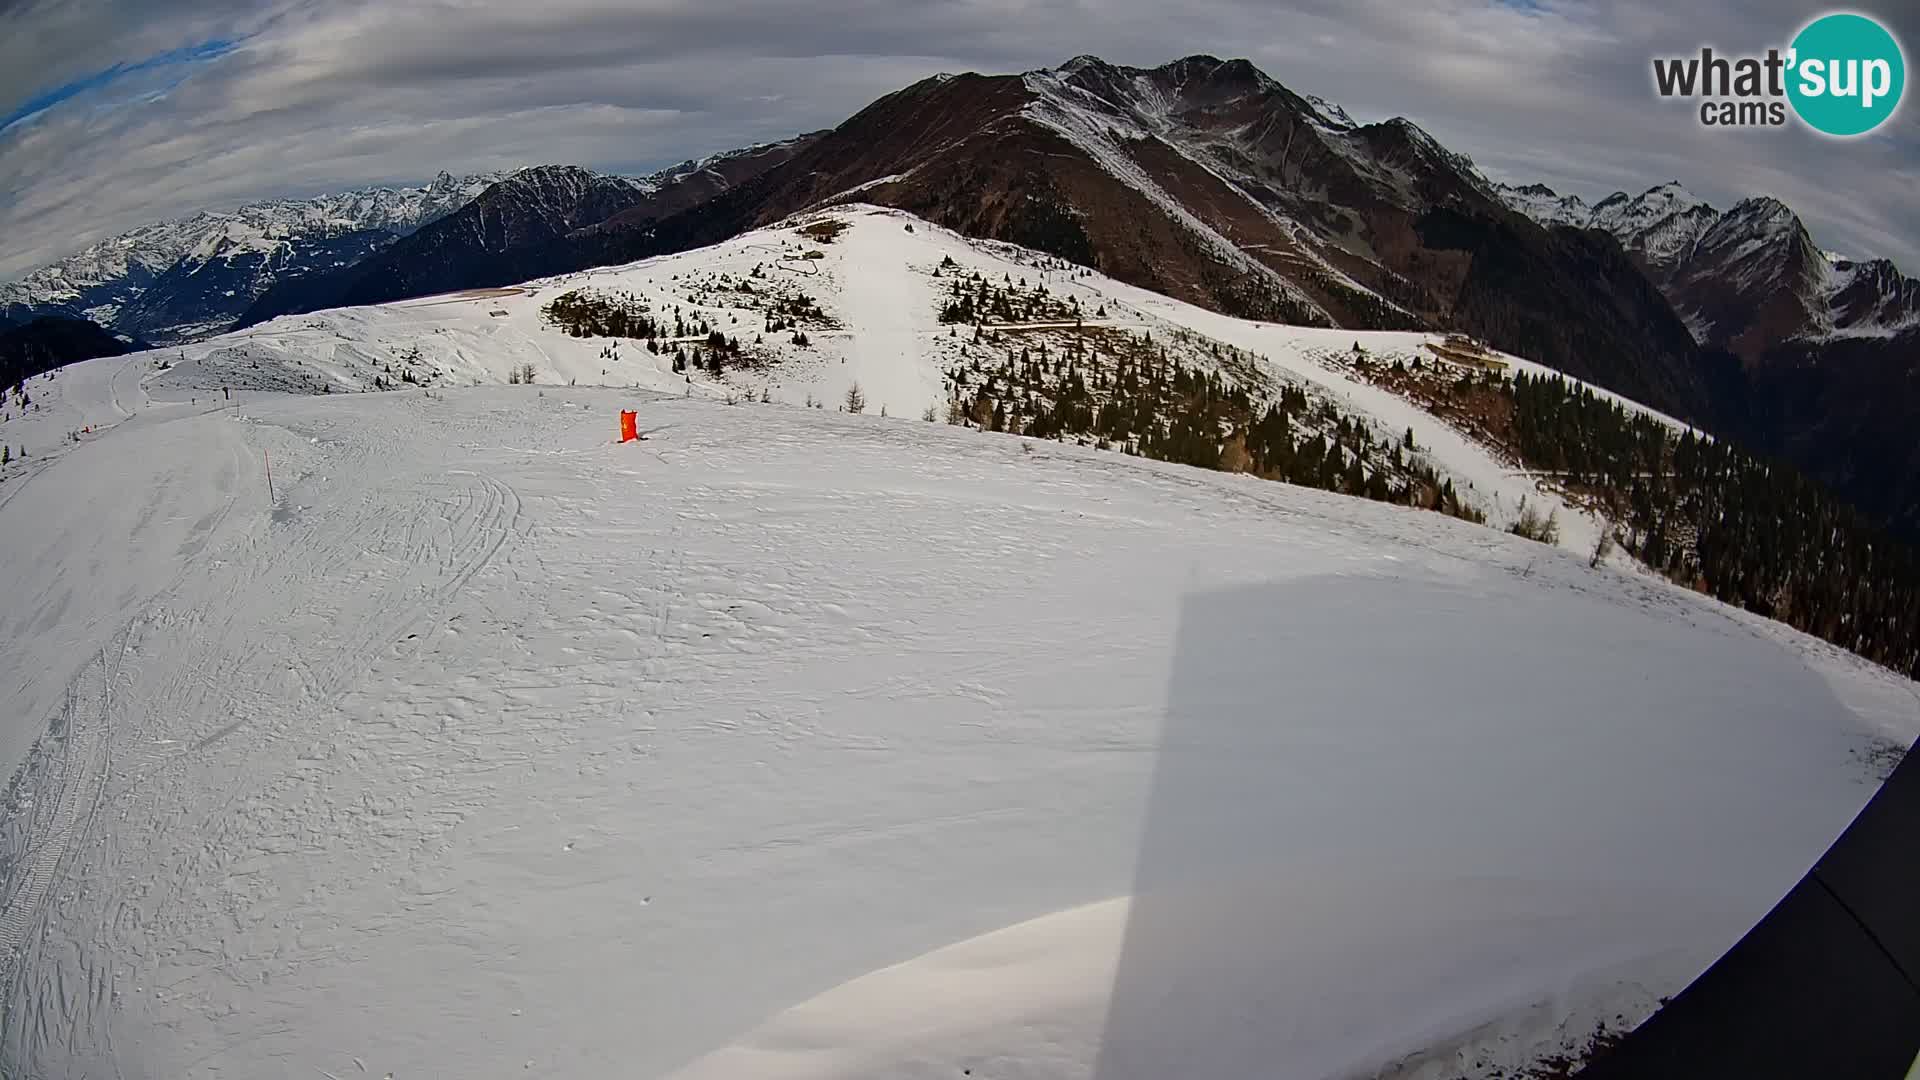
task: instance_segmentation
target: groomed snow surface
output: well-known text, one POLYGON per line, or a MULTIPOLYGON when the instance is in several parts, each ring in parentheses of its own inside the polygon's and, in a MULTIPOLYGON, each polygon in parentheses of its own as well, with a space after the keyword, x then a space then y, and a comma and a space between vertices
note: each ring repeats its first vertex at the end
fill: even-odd
MULTIPOLYGON (((249 389, 233 406, 148 355, 90 362, 29 384, 42 410, 0 425, 6 441, 46 444, 0 485, 0 684, 7 696, 0 757, 22 765, 0 831, 0 1072, 10 1076, 1092 1078, 1482 1076, 1637 1020, 1730 945, 1789 888, 1875 791, 1874 751, 1918 735, 1911 684, 1796 633, 1640 576, 1433 513, 914 419, 905 397, 928 387, 916 307, 875 285, 836 294, 849 327, 806 386, 828 390, 844 366, 897 407, 889 418, 693 395, 545 384, 306 396, 249 389), (613 443, 619 409, 638 409, 644 442, 613 443)), ((295 329, 261 330, 262 383, 290 375, 295 329)), ((327 315, 338 326, 461 310, 418 304, 327 315)), ((1133 319, 1161 319, 1171 303, 1098 283, 1133 319)), ((606 343, 561 338, 550 380, 606 343)), ((815 261, 852 278, 858 231, 815 261)), ((482 342, 485 310, 440 324, 482 342)))

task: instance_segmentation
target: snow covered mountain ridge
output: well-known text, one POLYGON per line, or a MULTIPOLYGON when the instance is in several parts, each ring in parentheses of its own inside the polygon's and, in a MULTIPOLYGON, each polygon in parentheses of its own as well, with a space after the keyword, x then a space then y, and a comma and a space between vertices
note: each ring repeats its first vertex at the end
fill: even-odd
POLYGON ((538 165, 456 178, 444 172, 427 184, 414 187, 374 187, 301 199, 270 199, 145 226, 93 244, 71 256, 0 287, 0 314, 17 322, 37 313, 86 318, 116 332, 164 344, 195 340, 232 327, 257 299, 276 286, 293 287, 304 279, 343 270, 378 255, 391 244, 466 208, 482 195, 506 184, 521 217, 549 217, 583 227, 686 178, 722 169, 739 156, 766 152, 771 143, 687 161, 644 177, 615 176, 571 165, 538 165))
MULTIPOLYGON (((1891 265, 1835 263, 1818 250, 1790 216, 1762 203, 1725 215, 1676 187, 1587 205, 1538 186, 1499 192, 1473 164, 1406 119, 1361 124, 1323 99, 1294 92, 1246 61, 1194 55, 1148 69, 1080 57, 1054 68, 1004 75, 963 74, 925 80, 879 99, 837 127, 777 152, 667 170, 678 178, 649 194, 624 179, 590 183, 568 170, 531 173, 401 239, 371 230, 257 250, 245 237, 215 236, 147 281, 124 279, 83 307, 114 314, 112 327, 166 344, 294 313, 515 283, 713 244, 808 209, 854 199, 903 209, 971 236, 1014 242, 1220 312, 1266 321, 1372 329, 1459 329, 1692 421, 1739 435, 1744 417, 1784 415, 1755 405, 1741 380, 1718 378, 1721 349, 1749 360, 1784 341, 1891 341, 1920 318, 1920 289, 1891 265), (1520 199, 1538 221, 1608 225, 1627 250, 1584 230, 1538 228, 1508 207, 1520 199)), ((1778 450, 1811 445, 1792 430, 1754 432, 1754 444, 1778 450)), ((1847 489, 1868 502, 1874 484, 1847 489)))
MULTIPOLYGON (((1601 526, 1578 508, 1540 494, 1532 480, 1512 474, 1493 453, 1349 369, 1355 344, 1382 362, 1434 362, 1431 333, 1294 328, 1221 316, 1013 245, 974 241, 899 211, 850 203, 750 231, 711 248, 491 289, 289 316, 159 353, 168 367, 160 382, 209 394, 228 388, 322 393, 528 381, 544 384, 618 385, 714 398, 838 406, 857 385, 869 411, 948 419, 956 406, 973 409, 985 394, 1003 407, 983 409, 979 424, 1016 432, 1045 417, 1033 411, 1043 391, 980 372, 985 359, 1010 352, 1079 355, 1092 372, 1144 350, 1245 386, 1260 401, 1281 400, 1289 386, 1339 412, 1383 447, 1414 429, 1423 449, 1406 455, 1407 469, 1367 460, 1400 484, 1413 480, 1415 463, 1455 490, 1459 510, 1504 527, 1518 514, 1523 497, 1558 513, 1566 545, 1590 549, 1601 526), (973 310, 974 289, 990 286, 1007 290, 988 310, 973 310), (959 319, 950 308, 963 286, 971 314, 959 319)), ((1499 364, 1538 374, 1546 369, 1512 356, 1499 364)), ((1125 446, 1129 440, 1115 430, 1096 442, 1125 446)))
POLYGON ((1890 336, 1920 326, 1920 284, 1887 260, 1856 261, 1818 248, 1792 209, 1771 196, 1748 197, 1722 212, 1672 180, 1633 196, 1617 191, 1589 207, 1576 195, 1562 196, 1543 184, 1495 186, 1507 206, 1541 223, 1608 231, 1662 289, 1703 344, 1727 345, 1746 353, 1784 340, 1890 336))
POLYGON ((444 172, 427 184, 409 187, 372 187, 299 199, 268 199, 225 210, 211 210, 144 226, 96 242, 66 258, 0 287, 0 313, 41 311, 85 317, 113 329, 123 308, 138 299, 153 282, 184 259, 202 262, 244 254, 272 257, 305 240, 319 240, 357 233, 404 234, 456 209, 508 174, 485 173, 454 177, 444 172))
POLYGON ((744 146, 695 159, 691 158, 660 170, 642 179, 654 191, 698 173, 723 171, 729 164, 743 159, 779 151, 790 151, 803 145, 819 133, 795 135, 789 138, 744 146))
POLYGON ((1070 141, 1118 179, 1166 210, 1235 269, 1260 277, 1285 294, 1297 322, 1352 325, 1354 294, 1381 310, 1382 326, 1416 316, 1355 274, 1355 256, 1372 261, 1375 253, 1340 237, 1350 230, 1323 216, 1327 208, 1311 197, 1314 187, 1339 187, 1349 173, 1374 196, 1414 210, 1449 199, 1443 187, 1452 182, 1491 194, 1492 186, 1467 156, 1453 153, 1405 116, 1362 128, 1343 108, 1316 95, 1295 93, 1246 60, 1194 55, 1151 69, 1115 65, 1093 56, 1079 56, 1060 67, 1029 72, 1022 79, 1033 98, 1022 113, 1070 141), (1163 143, 1257 213, 1261 225, 1276 232, 1280 245, 1261 242, 1200 197, 1194 183, 1157 164, 1140 144, 1163 143), (1295 137, 1273 143, 1298 118, 1331 156, 1324 168, 1290 160, 1295 137), (1434 194, 1428 178, 1443 173, 1442 194, 1434 194))
MULTIPOLYGON (((1363 125, 1325 99, 1292 91, 1244 60, 1192 55, 1155 68, 1126 67, 1088 56, 1022 75, 963 75, 930 79, 882 99, 772 170, 768 181, 735 198, 741 172, 728 163, 674 167, 654 181, 710 174, 714 182, 676 184, 674 198, 649 198, 596 224, 582 207, 614 208, 612 185, 530 183, 502 208, 446 222, 448 237, 415 237, 392 246, 371 234, 298 255, 289 269, 235 239, 210 237, 152 299, 104 296, 79 308, 155 341, 179 341, 286 313, 499 284, 711 242, 831 199, 853 197, 907 209, 962 231, 1017 242, 1234 314, 1313 325, 1407 329, 1455 324, 1527 341, 1549 363, 1677 411, 1699 413, 1701 395, 1680 352, 1692 342, 1669 310, 1649 310, 1637 281, 1611 282, 1601 303, 1569 286, 1593 266, 1580 250, 1502 234, 1500 199, 1475 165, 1405 118, 1363 125), (1485 244, 1517 250, 1516 277, 1538 285, 1528 297, 1485 296, 1450 252, 1485 244), (245 260, 245 281, 204 269, 231 270, 245 260), (713 207, 688 207, 688 194, 707 196, 713 207), (653 225, 678 213, 662 240, 653 225)), ((1610 279, 1627 274, 1617 263, 1601 271, 1610 279)))
POLYGON ((609 238, 631 233, 677 211, 697 206, 785 161, 817 136, 806 135, 742 148, 677 164, 640 179, 611 175, 573 166, 540 166, 517 171, 493 185, 459 209, 359 260, 270 288, 243 311, 234 326, 250 326, 284 314, 389 301, 477 287, 505 285, 587 265, 619 260, 578 256, 570 244, 589 249, 609 238))
POLYGON ((742 198, 730 199, 612 252, 591 252, 611 263, 718 240, 798 211, 846 198, 894 206, 966 233, 1044 250, 1129 282, 1229 314, 1270 321, 1371 330, 1457 327, 1525 347, 1545 363, 1680 414, 1703 415, 1705 392, 1688 357, 1696 345, 1669 306, 1628 261, 1587 250, 1592 242, 1518 227, 1479 168, 1406 118, 1363 124, 1323 99, 1297 93, 1245 60, 1193 54, 1156 67, 1123 66, 1089 56, 1015 75, 970 73, 927 79, 874 102, 742 198), (1476 249, 1499 254, 1500 275, 1467 273, 1476 249))

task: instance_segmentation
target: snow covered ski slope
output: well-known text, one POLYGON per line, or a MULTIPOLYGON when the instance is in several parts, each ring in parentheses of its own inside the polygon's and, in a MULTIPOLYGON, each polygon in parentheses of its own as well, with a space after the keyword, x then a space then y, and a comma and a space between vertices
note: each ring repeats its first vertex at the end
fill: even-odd
MULTIPOLYGON (((1075 327, 1097 327, 1150 340, 1186 365, 1222 371, 1218 348, 1245 350, 1252 366, 1225 369, 1237 385, 1257 379, 1264 394, 1299 386, 1368 422, 1389 439, 1413 428, 1425 461, 1446 475, 1497 529, 1516 518, 1522 497, 1558 514, 1569 550, 1591 551, 1600 526, 1471 439, 1407 401, 1329 362, 1358 343, 1383 362, 1431 357, 1431 334, 1321 330, 1231 318, 1140 289, 1027 249, 968 239, 898 211, 855 204, 812 214, 697 251, 497 289, 284 318, 235 334, 153 354, 174 365, 167 385, 207 393, 225 387, 302 392, 359 390, 374 386, 496 384, 529 367, 537 384, 610 385, 713 398, 748 397, 835 407, 850 386, 859 384, 872 412, 917 417, 929 408, 945 417, 951 372, 1027 347, 1070 347, 1075 327), (955 283, 973 276, 1045 294, 1050 314, 1003 329, 990 340, 975 342, 973 326, 942 324, 939 313, 955 283), (635 338, 572 336, 543 313, 556 298, 583 295, 644 310, 668 326, 672 345, 653 353, 635 338), (673 351, 698 350, 712 330, 739 341, 744 359, 717 376, 703 369, 674 373, 673 351)), ((1520 358, 1500 356, 1511 369, 1544 370, 1520 358)))
MULTIPOLYGON (((1911 685, 1802 636, 1648 580, 1441 515, 923 420, 672 394, 540 384, 304 397, 250 390, 230 407, 145 356, 88 362, 30 384, 41 411, 7 422, 15 442, 46 425, 48 448, 0 488, 2 750, 18 769, 0 829, 0 1071, 10 1076, 1102 1077, 1187 1076, 1442 1076, 1520 1063, 1636 1019, 1735 940, 1803 871, 1873 792, 1879 749, 1916 735, 1911 685), (644 441, 612 442, 620 408, 638 409, 644 441), (77 443, 53 437, 77 421, 101 425, 77 443)), ((888 368, 924 328, 873 312, 809 386, 830 392, 841 356, 889 403, 915 390, 918 367, 888 368)), ((440 318, 452 305, 328 319, 440 318)), ((480 342, 485 313, 443 336, 480 342)), ((263 360, 261 383, 300 373, 263 360)))

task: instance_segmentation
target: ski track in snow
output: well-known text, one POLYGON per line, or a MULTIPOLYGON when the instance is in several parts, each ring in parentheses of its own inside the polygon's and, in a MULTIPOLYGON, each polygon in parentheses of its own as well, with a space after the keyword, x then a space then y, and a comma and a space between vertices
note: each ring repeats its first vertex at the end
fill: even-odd
POLYGON ((845 234, 846 251, 841 264, 848 279, 841 292, 850 324, 861 328, 852 346, 852 378, 860 382, 874 412, 884 403, 916 405, 941 399, 945 389, 938 370, 921 362, 924 314, 937 304, 926 278, 919 274, 901 274, 886 250, 878 228, 855 228, 845 234))
MULTIPOLYGON (((80 364, 33 386, 47 431, 104 425, 4 482, 0 574, 22 584, 0 612, 1 749, 16 771, 0 829, 0 1071, 24 1076, 553 1075, 868 1077, 1095 1074, 1164 946, 1141 926, 1246 925, 1205 895, 1168 909, 1153 888, 1212 858, 1279 894, 1246 938, 1211 942, 1249 1000, 1290 1002, 1284 1022, 1250 1026, 1298 1053, 1299 1076, 1408 1075, 1477 1053, 1516 1063, 1671 993, 1770 906, 1873 793, 1858 750, 1918 733, 1912 684, 1793 632, 1654 581, 1437 515, 1074 447, 890 418, 551 385, 306 398, 252 390, 230 408, 139 357, 80 364), (640 409, 645 443, 611 443, 621 407, 640 409)), ((820 260, 853 335, 823 349, 815 387, 861 381, 871 407, 939 392, 927 280, 892 272, 901 219, 877 214, 820 260)), ((1393 399, 1314 363, 1319 336, 1225 319, 1196 324, 1399 424, 1393 399)), ((1103 281, 1059 287, 1127 306, 1129 321, 1201 320, 1186 308, 1103 281)), ((481 322, 470 362, 497 365, 551 339, 481 322)), ((1476 459, 1420 430, 1455 470, 1476 459)))
MULTIPOLYGON (((5 856, 7 870, 17 877, 6 888, 7 903, 0 917, 0 957, 13 958, 38 917, 50 884, 74 832, 95 807, 108 767, 110 683, 108 648, 89 659, 66 691, 66 699, 36 757, 24 766, 18 794, 32 794, 32 802, 20 808, 29 812, 20 834, 8 838, 22 845, 5 856)), ((110 646, 115 652, 111 667, 117 671, 118 649, 110 646)))
MULTIPOLYGON (((347 842, 367 828, 368 807, 313 806, 311 785, 322 766, 307 740, 327 730, 341 694, 372 665, 397 656, 521 528, 519 496, 496 478, 469 469, 377 476, 371 465, 392 445, 362 440, 329 463, 332 475, 311 474, 301 447, 283 428, 267 428, 262 441, 278 461, 281 499, 267 514, 262 483, 257 510, 235 529, 223 529, 224 518, 202 519, 176 553, 187 561, 211 549, 214 596, 251 595, 261 602, 242 611, 180 598, 181 579, 142 608, 123 632, 125 662, 111 662, 111 648, 90 659, 66 691, 67 702, 42 746, 57 745, 59 755, 42 771, 30 764, 15 786, 52 810, 24 830, 25 882, 10 889, 1 930, 10 957, 4 1044, 27 1060, 42 1060, 48 1046, 69 1045, 99 1013, 76 1007, 72 988, 112 986, 117 1001, 133 990, 97 964, 137 956, 205 958, 201 945, 247 925, 248 888, 233 866, 237 854, 298 850, 327 828, 332 842, 347 842), (48 943, 21 940, 40 917, 47 896, 74 880, 97 883, 61 896, 65 918, 94 947, 73 953, 77 971, 47 956, 48 943), (139 901, 158 895, 180 899, 182 880, 222 881, 224 885, 160 919, 145 919, 139 901), (177 875, 171 881, 130 874, 125 867, 164 849, 177 875), (110 831, 94 828, 87 791, 118 807, 110 831), (107 688, 117 675, 131 684, 117 709, 107 688), (123 749, 109 772, 104 743, 110 730, 123 749), (201 792, 201 803, 176 798, 182 787, 201 792), (102 881, 119 882, 113 896, 98 889, 102 881)), ((180 421, 220 433, 237 419, 224 414, 180 421)))

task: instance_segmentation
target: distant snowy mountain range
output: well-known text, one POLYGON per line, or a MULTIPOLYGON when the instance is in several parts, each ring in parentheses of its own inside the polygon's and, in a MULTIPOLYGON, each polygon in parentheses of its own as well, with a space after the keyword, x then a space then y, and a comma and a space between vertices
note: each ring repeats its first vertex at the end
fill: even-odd
POLYGON ((0 288, 0 314, 17 322, 35 314, 84 317, 121 334, 162 342, 195 338, 224 330, 267 286, 357 260, 461 207, 507 174, 487 173, 456 178, 444 173, 420 187, 374 187, 298 200, 278 199, 151 224, 95 243, 69 257, 0 288))
POLYGON ((71 256, 0 287, 0 323, 22 323, 39 316, 87 319, 125 338, 168 345, 197 340, 285 311, 348 301, 344 293, 362 277, 386 278, 390 287, 411 295, 450 275, 455 264, 480 265, 507 249, 524 247, 648 207, 680 210, 781 159, 797 139, 682 162, 646 177, 615 176, 574 166, 550 165, 456 177, 445 173, 419 187, 374 187, 304 199, 275 199, 153 224, 94 243, 71 256), (424 236, 422 230, 443 223, 448 227, 424 236))
POLYGON ((656 220, 705 201, 784 162, 814 137, 803 136, 686 161, 639 179, 600 174, 577 166, 543 166, 519 170, 487 188, 471 201, 369 257, 296 280, 279 283, 259 296, 241 315, 238 325, 251 325, 282 314, 393 300, 471 287, 516 283, 552 269, 574 269, 585 261, 547 267, 537 257, 574 235, 644 228, 656 220))
POLYGON ((1561 195, 1545 185, 1496 186, 1508 205, 1542 224, 1601 229, 1613 235, 1666 295, 1702 344, 1726 347, 1748 358, 1783 340, 1891 336, 1920 326, 1920 285, 1887 260, 1856 261, 1818 248, 1797 216, 1788 206, 1770 197, 1745 198, 1723 212, 1672 181, 1633 196, 1618 191, 1590 207, 1576 195, 1561 195))

